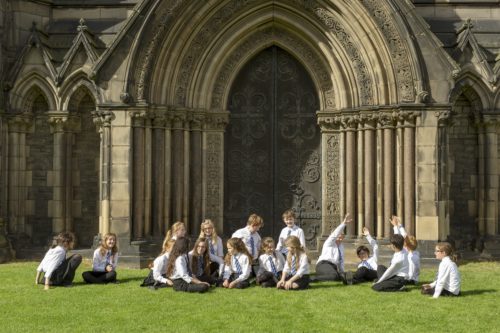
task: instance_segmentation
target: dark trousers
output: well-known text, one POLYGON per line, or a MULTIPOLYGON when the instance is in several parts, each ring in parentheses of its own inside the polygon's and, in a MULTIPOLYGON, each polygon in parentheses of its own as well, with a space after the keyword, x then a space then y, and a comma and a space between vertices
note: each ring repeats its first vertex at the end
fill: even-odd
POLYGON ((209 288, 210 287, 204 284, 200 284, 188 283, 182 279, 176 279, 174 280, 173 281, 173 288, 175 291, 192 292, 204 293, 204 292, 208 291, 209 288))
MULTIPOLYGON (((422 287, 421 289, 421 293, 425 295, 433 296, 435 291, 435 288, 432 288, 426 289, 422 287)), ((450 296, 455 297, 460 295, 460 293, 457 295, 456 295, 445 289, 444 288, 441 292, 440 296, 450 296)))
MULTIPOLYGON (((257 283, 261 285, 261 287, 266 288, 272 287, 276 287, 277 283, 279 280, 272 272, 264 271, 264 272, 258 275, 257 278, 257 283)), ((281 272, 278 272, 278 276, 281 276, 281 272)))
MULTIPOLYGON (((292 283, 294 283, 298 285, 298 287, 296 288, 291 289, 293 290, 301 290, 306 289, 309 287, 310 277, 309 275, 303 275, 302 277, 292 283)), ((290 275, 285 278, 285 281, 287 281, 293 277, 293 275, 290 275)))
POLYGON ((204 274, 200 275, 202 276, 197 276, 197 279, 203 282, 206 282, 210 284, 210 285, 214 285, 217 281, 217 279, 212 276, 208 275, 204 273, 204 274))
POLYGON ((330 262, 326 261, 321 261, 316 264, 316 274, 315 279, 319 281, 339 281, 340 279, 340 273, 336 265, 330 262))
POLYGON ((109 272, 87 271, 82 273, 82 276, 85 282, 91 284, 99 284, 106 283, 115 282, 117 276, 116 271, 112 270, 114 271, 109 272))
MULTIPOLYGON (((247 280, 245 280, 238 282, 235 286, 236 289, 244 289, 250 286, 250 282, 248 278, 247 280)), ((231 282, 237 279, 238 278, 238 274, 234 273, 232 274, 231 274, 229 278, 229 282, 231 282)))
POLYGON ((378 275, 376 270, 368 269, 367 267, 361 266, 363 267, 358 268, 354 274, 353 273, 353 278, 352 283, 355 284, 366 282, 373 281, 378 278, 378 275))
MULTIPOLYGON (((379 283, 374 284, 372 287, 373 290, 381 292, 389 292, 398 291, 405 286, 405 279, 402 277, 395 275, 379 283)), ((378 265, 377 272, 378 278, 382 277, 382 276, 387 269, 386 267, 382 265, 378 265)))
POLYGON ((82 256, 78 254, 74 254, 64 260, 61 265, 56 268, 51 277, 51 284, 56 286, 59 285, 70 285, 73 281, 75 274, 76 270, 82 261, 82 256))

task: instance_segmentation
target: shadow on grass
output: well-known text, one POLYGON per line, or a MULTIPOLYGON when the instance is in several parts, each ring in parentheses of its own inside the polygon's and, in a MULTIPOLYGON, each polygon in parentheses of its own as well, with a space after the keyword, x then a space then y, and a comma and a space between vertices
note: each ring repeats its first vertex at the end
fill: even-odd
POLYGON ((496 293, 499 291, 495 289, 478 289, 476 290, 471 290, 461 291, 460 296, 465 297, 481 295, 483 294, 496 293))
POLYGON ((330 283, 333 281, 325 281, 319 282, 321 281, 314 281, 316 282, 311 282, 308 289, 319 289, 326 288, 328 289, 340 287, 344 287, 345 286, 341 283, 335 284, 330 283))

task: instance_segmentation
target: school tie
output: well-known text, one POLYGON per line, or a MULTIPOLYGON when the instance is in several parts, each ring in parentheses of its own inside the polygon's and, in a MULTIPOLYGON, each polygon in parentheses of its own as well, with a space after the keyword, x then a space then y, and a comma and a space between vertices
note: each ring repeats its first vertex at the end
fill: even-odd
POLYGON ((292 276, 296 274, 297 273, 296 264, 296 256, 294 256, 292 257, 291 270, 291 274, 292 276))
POLYGON ((235 257, 237 256, 233 256, 234 262, 234 264, 236 268, 236 272, 238 275, 238 276, 242 274, 242 269, 240 264, 237 258, 235 257))
MULTIPOLYGON (((283 245, 282 252, 285 256, 288 254, 288 249, 284 246, 283 245)), ((293 229, 289 228, 287 234, 287 238, 290 237, 292 230, 293 229)))
POLYGON ((215 251, 211 240, 208 241, 209 245, 209 249, 211 254, 214 255, 215 255, 215 251))
POLYGON ((272 256, 269 256, 268 259, 269 262, 271 267, 272 272, 277 278, 278 276, 278 272, 274 263, 273 260, 272 256))
POLYGON ((250 238, 251 254, 253 259, 254 255, 255 251, 254 252, 255 243, 253 238, 250 234, 250 238))
POLYGON ((341 271, 342 269, 343 263, 343 259, 342 252, 340 248, 338 248, 339 258, 339 265, 338 270, 341 271))
POLYGON ((187 268, 187 271, 189 276, 192 276, 192 273, 190 265, 189 257, 186 255, 185 257, 187 265, 186 264, 187 268))
POLYGON ((363 266, 371 270, 373 270, 372 266, 371 266, 367 260, 363 260, 362 262, 362 266, 363 266))
POLYGON ((105 268, 106 267, 109 265, 111 265, 111 251, 107 251, 106 256, 106 264, 105 268))
POLYGON ((290 227, 287 234, 287 237, 290 237, 292 230, 290 227))

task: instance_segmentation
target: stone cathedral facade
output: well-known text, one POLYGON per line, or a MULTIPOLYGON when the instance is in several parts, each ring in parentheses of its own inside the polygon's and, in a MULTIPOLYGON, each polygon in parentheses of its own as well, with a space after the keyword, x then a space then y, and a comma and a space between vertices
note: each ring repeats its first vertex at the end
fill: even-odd
POLYGON ((277 237, 282 226, 281 213, 293 207, 312 254, 347 212, 356 220, 345 232, 355 239, 366 225, 381 240, 391 235, 390 216, 400 215, 407 230, 423 243, 452 238, 462 245, 483 250, 484 243, 499 236, 499 220, 500 22, 499 1, 351 0, 98 0, 83 1, 47 0, 29 1, 0 0, 0 75, 3 94, 0 103, 0 229, 17 251, 46 246, 54 234, 67 229, 75 232, 80 249, 95 246, 96 236, 109 232, 117 232, 124 259, 142 258, 155 250, 174 221, 185 221, 190 235, 196 236, 203 218, 211 218, 225 238, 244 225, 249 214, 257 213, 265 219, 261 235, 277 237))

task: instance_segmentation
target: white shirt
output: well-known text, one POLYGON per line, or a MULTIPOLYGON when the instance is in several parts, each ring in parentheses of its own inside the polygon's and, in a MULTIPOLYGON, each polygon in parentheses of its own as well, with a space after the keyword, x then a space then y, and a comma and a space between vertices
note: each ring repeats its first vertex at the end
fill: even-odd
POLYGON ((366 238, 372 248, 372 256, 371 256, 366 260, 361 261, 358 265, 358 268, 365 267, 372 270, 377 270, 378 264, 378 245, 375 239, 372 238, 369 234, 366 238))
MULTIPOLYGON (((304 275, 309 274, 309 264, 307 255, 304 253, 302 253, 299 258, 298 263, 298 267, 296 267, 296 273, 294 276, 302 277, 304 275)), ((287 260, 286 259, 285 264, 283 271, 283 274, 288 275, 292 274, 291 273, 291 268, 287 260)))
POLYGON ((451 260, 448 255, 442 259, 440 264, 436 281, 433 282, 429 285, 436 290, 434 293, 433 298, 438 298, 443 290, 444 289, 456 295, 460 294, 460 290, 461 278, 456 263, 451 260))
POLYGON ((237 273, 236 262, 235 264, 235 259, 237 259, 241 268, 242 272, 237 279, 233 280, 238 282, 243 281, 249 278, 251 271, 251 263, 247 255, 240 253, 231 256, 230 262, 231 260, 231 265, 225 265, 224 273, 223 276, 224 280, 228 280, 232 273, 237 273))
POLYGON ((43 259, 39 265, 37 269, 38 272, 44 272, 45 278, 49 280, 54 270, 62 264, 66 257, 66 251, 64 247, 59 245, 48 250, 43 259))
POLYGON ((104 256, 100 254, 102 249, 98 248, 94 251, 93 260, 93 271, 101 272, 105 272, 106 271, 106 267, 108 264, 112 266, 114 271, 116 269, 118 260, 118 253, 112 254, 111 250, 106 251, 104 256))
POLYGON ((223 245, 222 240, 218 235, 215 243, 212 239, 212 237, 206 237, 207 241, 208 241, 207 248, 210 254, 220 257, 221 258, 224 256, 223 251, 223 245), (213 254, 210 251, 210 244, 211 244, 215 253, 213 254))
POLYGON ((169 255, 168 251, 162 255, 158 256, 154 261, 152 271, 153 269, 153 276, 154 280, 159 282, 162 283, 167 283, 167 279, 162 275, 166 274, 169 255))
POLYGON ((287 227, 283 228, 279 236, 278 245, 277 243, 276 250, 277 250, 286 255, 287 251, 285 244, 284 244, 286 239, 290 236, 296 236, 300 241, 301 246, 305 249, 306 244, 305 241, 305 237, 304 233, 302 229, 296 225, 295 225, 291 228, 287 227))
MULTIPOLYGON (((411 280, 415 280, 413 281, 418 282, 419 278, 420 268, 420 256, 419 252, 415 250, 416 251, 408 251, 409 269, 409 275, 408 279, 411 280)), ((399 226, 393 226, 394 235, 395 234, 400 234, 404 239, 407 235, 407 233, 402 225, 397 225, 399 226)))
POLYGON ((258 275, 264 273, 265 271, 273 273, 271 264, 269 259, 270 257, 276 269, 276 272, 282 272, 285 264, 285 259, 281 253, 282 252, 274 251, 274 257, 273 255, 263 254, 259 257, 259 268, 257 276, 258 275))
POLYGON ((252 234, 247 227, 240 229, 233 233, 232 237, 238 238, 242 239, 246 246, 249 252, 252 256, 254 260, 257 260, 259 256, 259 251, 261 243, 261 239, 260 235, 256 232, 252 234), (251 238, 253 238, 254 244, 253 243, 253 248, 252 250, 251 238))
POLYGON ((395 252, 392 258, 390 266, 384 273, 377 282, 377 284, 394 276, 398 276, 407 279, 408 277, 408 273, 409 267, 407 254, 409 253, 403 248, 400 252, 395 252))
POLYGON ((168 277, 172 280, 179 279, 183 279, 186 283, 191 283, 192 279, 189 268, 188 267, 189 263, 188 262, 188 255, 186 254, 180 256, 176 258, 175 263, 175 267, 170 277, 168 277))
POLYGON ((336 265, 342 271, 344 271, 344 260, 340 261, 340 257, 345 258, 344 253, 344 247, 342 243, 338 246, 336 242, 337 238, 342 232, 345 227, 345 223, 341 223, 331 234, 327 239, 323 245, 322 251, 320 256, 317 261, 318 263, 321 261, 327 261, 332 263, 336 265))

